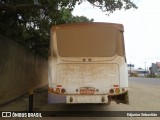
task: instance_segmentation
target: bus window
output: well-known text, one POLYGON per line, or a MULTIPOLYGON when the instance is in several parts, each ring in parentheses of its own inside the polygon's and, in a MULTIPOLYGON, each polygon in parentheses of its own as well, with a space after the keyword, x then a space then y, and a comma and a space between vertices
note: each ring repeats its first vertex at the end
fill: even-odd
POLYGON ((117 54, 121 56, 125 56, 124 43, 123 32, 119 31, 117 42, 117 54))
POLYGON ((89 27, 83 28, 85 27, 79 27, 75 28, 62 28, 57 29, 56 34, 57 47, 59 56, 64 57, 111 57, 115 55, 117 50, 117 41, 118 33, 120 33, 119 30, 115 29, 116 28, 98 27, 92 27, 94 28, 89 27))

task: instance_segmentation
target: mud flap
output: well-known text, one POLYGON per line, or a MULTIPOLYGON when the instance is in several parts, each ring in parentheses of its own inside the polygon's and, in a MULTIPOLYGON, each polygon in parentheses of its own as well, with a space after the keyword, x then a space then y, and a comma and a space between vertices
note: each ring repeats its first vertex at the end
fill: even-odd
POLYGON ((129 98, 128 91, 123 94, 111 96, 108 96, 109 101, 114 101, 118 104, 121 103, 125 104, 129 104, 129 98))

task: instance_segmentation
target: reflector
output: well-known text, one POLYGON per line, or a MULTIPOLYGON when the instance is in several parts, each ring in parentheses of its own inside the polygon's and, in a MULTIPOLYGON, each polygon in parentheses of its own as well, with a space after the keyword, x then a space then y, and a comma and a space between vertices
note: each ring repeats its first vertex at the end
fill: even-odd
POLYGON ((62 87, 62 85, 57 85, 57 87, 62 87))
POLYGON ((113 87, 118 87, 120 85, 113 85, 113 87))

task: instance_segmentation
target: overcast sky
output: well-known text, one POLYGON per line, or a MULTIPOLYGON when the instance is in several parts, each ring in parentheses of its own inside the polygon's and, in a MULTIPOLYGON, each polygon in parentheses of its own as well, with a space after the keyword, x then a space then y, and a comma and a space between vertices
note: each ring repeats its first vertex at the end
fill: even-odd
POLYGON ((133 10, 133 9, 125 11, 123 10, 114 12, 114 13, 109 16, 105 15, 101 10, 97 8, 92 6, 87 2, 85 2, 80 5, 76 5, 76 6, 73 12, 73 15, 81 15, 86 16, 86 17, 91 19, 92 17, 94 20, 94 22, 105 22, 120 23, 124 25, 125 32, 124 32, 127 61, 129 63, 135 64, 135 67, 138 68, 138 67, 145 68, 145 62, 147 67, 151 66, 151 63, 160 62, 160 13, 160 9, 159 4, 160 6, 160 0, 132 0, 137 4, 138 8, 139 9, 133 10))

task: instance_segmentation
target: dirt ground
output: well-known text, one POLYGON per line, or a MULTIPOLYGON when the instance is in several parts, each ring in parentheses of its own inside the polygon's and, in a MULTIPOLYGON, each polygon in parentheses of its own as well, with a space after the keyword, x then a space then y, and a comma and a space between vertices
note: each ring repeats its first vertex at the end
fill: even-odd
MULTIPOLYGON (((65 111, 70 110, 74 111, 81 110, 85 110, 92 111, 90 110, 105 111, 160 111, 160 100, 159 102, 160 94, 160 89, 159 85, 148 84, 138 83, 133 81, 129 81, 129 95, 130 103, 129 105, 119 104, 114 103, 116 102, 111 102, 111 105, 72 105, 56 104, 58 105, 51 104, 47 104, 47 87, 40 88, 35 90, 34 93, 34 110, 37 111, 65 111)), ((28 111, 28 105, 29 101, 27 93, 26 95, 25 95, 11 103, 1 106, 0 107, 0 111, 28 111)), ((146 120, 160 120, 160 118, 155 117, 155 118, 148 117, 144 117, 139 119, 146 120)), ((138 117, 135 117, 131 118, 124 118, 124 120, 126 119, 129 120, 136 120, 140 118, 138 117)), ((110 119, 117 120, 119 119, 115 117, 113 118, 108 118, 110 119)), ((61 117, 56 117, 57 120, 62 119, 61 117)), ((100 118, 101 120, 106 118, 100 117, 100 118)), ((90 117, 86 119, 88 120, 92 118, 90 117)), ((97 119, 95 116, 93 119, 97 119)), ((52 119, 48 117, 47 119, 52 119)), ((69 119, 68 117, 64 119, 69 119)), ((138 79, 140 78, 136 78, 134 79, 138 79)), ((75 118, 78 119, 80 118, 75 118)))

